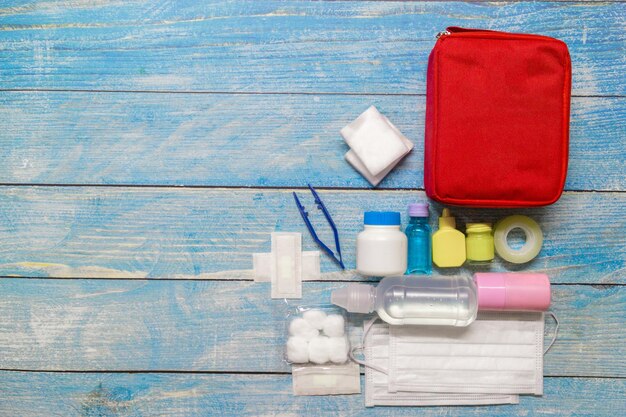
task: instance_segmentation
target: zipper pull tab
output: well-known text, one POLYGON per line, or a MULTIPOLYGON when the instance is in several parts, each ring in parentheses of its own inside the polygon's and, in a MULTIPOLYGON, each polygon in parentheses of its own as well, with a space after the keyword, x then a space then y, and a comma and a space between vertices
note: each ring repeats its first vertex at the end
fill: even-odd
POLYGON ((437 39, 441 38, 439 37, 450 35, 450 32, 447 30, 437 33, 436 38, 437 39))

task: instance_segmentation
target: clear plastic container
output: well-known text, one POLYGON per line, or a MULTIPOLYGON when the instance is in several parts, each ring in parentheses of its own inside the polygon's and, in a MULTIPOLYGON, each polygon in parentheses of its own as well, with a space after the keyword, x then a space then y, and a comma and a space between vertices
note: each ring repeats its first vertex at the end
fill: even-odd
POLYGON ((312 306, 299 306, 289 309, 286 316, 286 326, 285 331, 288 335, 285 341, 284 357, 286 362, 292 364, 342 364, 347 362, 350 345, 347 336, 347 322, 344 311, 333 305, 324 304, 312 306))
POLYGON ((384 278, 376 287, 364 284, 351 284, 346 287, 333 291, 331 300, 333 304, 340 306, 350 312, 365 313, 376 312, 382 320, 393 325, 433 325, 466 326, 473 322, 476 317, 478 307, 476 289, 471 277, 463 276, 396 276, 384 278))
POLYGON ((545 274, 535 273, 476 273, 474 277, 466 276, 393 276, 382 279, 377 287, 354 283, 332 292, 331 303, 355 313, 370 313, 375 311, 383 321, 393 325, 432 325, 467 326, 475 320, 478 310, 545 311, 549 308, 551 296, 549 279, 545 274))

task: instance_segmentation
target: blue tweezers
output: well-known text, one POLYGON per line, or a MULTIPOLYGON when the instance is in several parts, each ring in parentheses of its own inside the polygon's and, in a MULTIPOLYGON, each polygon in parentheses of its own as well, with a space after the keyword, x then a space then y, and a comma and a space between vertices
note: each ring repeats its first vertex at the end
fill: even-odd
POLYGON ((301 203, 296 193, 292 192, 299 211, 312 237, 319 247, 339 264, 342 269, 346 269, 343 263, 338 233, 336 226, 330 214, 327 210, 324 204, 314 188, 309 183, 308 186, 313 196, 318 209, 322 211, 333 232, 334 236, 335 244, 337 255, 326 245, 320 240, 314 228, 309 219, 309 214, 301 203))

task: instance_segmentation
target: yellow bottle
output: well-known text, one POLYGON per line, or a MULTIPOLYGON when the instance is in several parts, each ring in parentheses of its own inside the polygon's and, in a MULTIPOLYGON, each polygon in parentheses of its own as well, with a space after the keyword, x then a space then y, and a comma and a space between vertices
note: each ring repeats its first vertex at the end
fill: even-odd
POLYGON ((491 262, 494 258, 494 237, 493 239, 491 224, 487 223, 468 223, 466 226, 467 239, 466 237, 466 253, 467 259, 470 263, 475 262, 491 262))
POLYGON ((432 236, 432 246, 433 262, 439 267, 459 267, 466 261, 466 254, 465 235, 454 227, 456 227, 455 217, 450 216, 449 209, 444 208, 442 215, 439 219, 439 229, 432 236))

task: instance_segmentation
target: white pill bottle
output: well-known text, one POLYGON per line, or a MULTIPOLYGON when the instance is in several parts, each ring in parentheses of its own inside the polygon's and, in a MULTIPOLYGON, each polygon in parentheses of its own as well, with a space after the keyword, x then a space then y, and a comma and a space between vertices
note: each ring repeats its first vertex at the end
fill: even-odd
POLYGON ((356 246, 356 258, 357 272, 362 275, 369 276, 378 276, 401 275, 405 273, 407 268, 407 250, 408 244, 406 235, 401 230, 401 217, 399 212, 384 212, 370 211, 364 213, 364 230, 358 234, 356 246))

